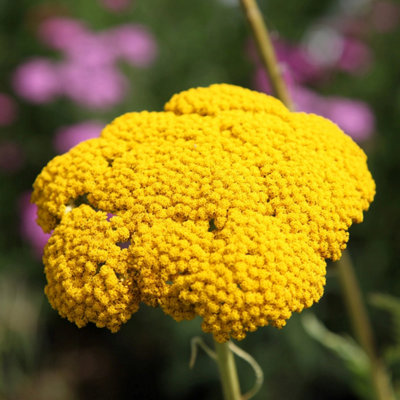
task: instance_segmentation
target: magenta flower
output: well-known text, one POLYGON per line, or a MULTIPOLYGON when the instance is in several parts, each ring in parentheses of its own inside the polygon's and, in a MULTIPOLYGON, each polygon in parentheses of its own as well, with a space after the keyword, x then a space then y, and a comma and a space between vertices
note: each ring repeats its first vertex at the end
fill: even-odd
POLYGON ((6 94, 2 93, 0 93, 0 126, 7 126, 13 123, 15 120, 17 116, 17 107, 14 101, 11 97, 6 94))
POLYGON ((125 78, 115 66, 104 66, 104 65, 88 67, 77 63, 69 62, 60 66, 59 71, 63 88, 63 93, 72 100, 89 108, 96 109, 104 109, 115 105, 123 99, 128 84, 125 78))
POLYGON ((352 137, 355 141, 362 141, 368 139, 373 133, 375 126, 375 118, 373 113, 368 105, 361 101, 349 99, 341 97, 330 97, 325 100, 325 110, 321 115, 326 117, 338 124, 341 129, 352 137))
POLYGON ((46 103, 52 101, 56 96, 60 94, 60 79, 57 67, 49 60, 42 58, 34 58, 19 66, 16 70, 13 77, 13 83, 16 93, 25 99, 34 103, 46 103))
POLYGON ((96 121, 87 121, 81 123, 69 126, 62 127, 56 132, 53 143, 55 148, 58 153, 62 153, 66 152, 79 143, 86 140, 97 137, 99 136, 104 125, 96 121))
POLYGON ((38 34, 42 41, 51 47, 58 50, 62 51, 68 59, 86 66, 93 66, 113 63, 115 60, 114 49, 103 39, 102 35, 91 32, 81 21, 69 18, 61 18, 57 17, 48 19, 43 22, 39 28, 38 34))
MULTIPOLYGON (((368 139, 372 134, 375 128, 375 119, 373 113, 366 103, 341 97, 324 97, 302 86, 295 83, 293 77, 287 68, 284 78, 286 82, 296 110, 320 115, 329 119, 336 123, 345 132, 357 141, 362 141, 368 139)), ((259 68, 256 73, 255 78, 255 84, 257 89, 267 93, 272 94, 270 83, 263 69, 259 68)))
POLYGON ((292 89, 292 95, 295 106, 298 111, 303 111, 309 113, 314 113, 327 118, 334 122, 347 134, 357 141, 363 141, 367 139, 372 135, 375 128, 375 120, 374 115, 370 108, 366 103, 357 100, 353 100, 338 96, 332 97, 324 97, 310 90, 303 87, 297 86, 292 89))
POLYGON ((305 49, 301 46, 296 46, 290 45, 282 40, 274 40, 274 46, 279 62, 286 65, 290 68, 294 80, 299 83, 306 82, 311 82, 320 79, 324 72, 320 65, 313 60, 305 49))
POLYGON ((34 251, 35 256, 39 258, 42 256, 44 247, 52 233, 47 234, 43 232, 39 225, 36 223, 37 213, 37 205, 30 203, 30 193, 24 193, 21 197, 19 202, 20 216, 21 216, 20 227, 21 236, 30 243, 34 251))
POLYGON ((38 35, 41 41, 50 47, 57 50, 64 51, 68 51, 89 34, 89 32, 85 25, 80 21, 75 19, 62 17, 52 17, 54 18, 49 18, 43 21, 39 27, 38 31, 38 35))
POLYGON ((39 58, 30 61, 20 66, 15 73, 14 80, 15 89, 19 95, 32 102, 43 103, 53 100, 57 96, 64 96, 79 104, 92 109, 105 109, 113 106, 122 100, 129 84, 117 66, 117 60, 122 59, 133 65, 141 67, 147 66, 155 59, 157 48, 153 37, 145 27, 137 25, 124 25, 104 32, 94 33, 87 29, 84 24, 76 20, 68 18, 52 18, 43 22, 39 29, 39 37, 50 46, 63 52, 64 59, 56 64, 48 60, 39 58))
MULTIPOLYGON (((274 95, 272 87, 269 79, 263 67, 259 66, 256 70, 254 77, 254 85, 256 89, 267 94, 274 95)), ((295 86, 296 86, 292 72, 286 64, 281 64, 281 72, 286 85, 289 91, 291 96, 295 90, 295 86)))
POLYGON ((103 6, 113 12, 119 13, 124 11, 129 8, 131 4, 131 0, 100 0, 103 6))
POLYGON ((338 61, 338 67, 343 70, 352 73, 361 73, 368 69, 372 62, 372 55, 370 50, 367 45, 355 38, 347 37, 343 39, 343 46, 342 50, 341 55, 338 61))
MULTIPOLYGON (((324 67, 313 59, 303 46, 295 46, 287 43, 281 39, 274 38, 273 42, 277 58, 281 67, 285 69, 289 69, 293 79, 300 83, 309 82, 313 82, 322 78, 325 72, 324 67)), ((249 42, 247 51, 257 66, 261 68, 261 65, 257 51, 253 42, 249 42)))
MULTIPOLYGON (((308 56, 320 68, 326 71, 330 71, 334 69, 338 69, 355 74, 363 73, 370 67, 372 60, 372 55, 368 46, 354 35, 348 33, 344 33, 330 26, 313 27, 306 36, 303 44, 307 50, 308 56)), ((354 20, 351 25, 345 26, 340 28, 348 31, 350 26, 354 25, 354 20)), ((295 70, 296 68, 289 62, 290 67, 295 70)), ((297 82, 302 83, 303 82, 296 78, 297 82)))
POLYGON ((109 45, 107 38, 102 34, 89 33, 84 36, 78 41, 72 44, 66 52, 68 62, 76 63, 86 68, 104 66, 113 66, 117 58, 117 52, 118 50, 109 45))
POLYGON ((107 38, 108 46, 114 49, 116 56, 126 61, 134 66, 145 67, 151 64, 157 56, 157 47, 156 42, 153 36, 144 26, 138 25, 128 24, 110 30, 105 33, 107 38))

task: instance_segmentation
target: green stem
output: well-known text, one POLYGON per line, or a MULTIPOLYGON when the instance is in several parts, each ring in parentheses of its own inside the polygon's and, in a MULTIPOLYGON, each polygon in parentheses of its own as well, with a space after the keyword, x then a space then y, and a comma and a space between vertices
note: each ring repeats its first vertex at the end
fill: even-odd
MULTIPOLYGON (((367 312, 363 303, 361 293, 354 271, 350 256, 344 251, 341 259, 337 262, 343 294, 354 331, 355 336, 364 350, 367 354, 370 361, 371 371, 371 376, 375 390, 377 399, 382 400, 395 400, 395 396, 385 366, 379 358, 374 345, 373 335, 367 312)), ((251 28, 261 58, 270 79, 273 88, 276 95, 289 109, 293 109, 292 101, 281 74, 267 28, 257 4, 256 0, 240 0, 241 4, 251 28)))
POLYGON ((215 342, 216 358, 220 374, 223 390, 225 400, 240 400, 241 396, 239 382, 235 363, 234 356, 232 352, 229 347, 229 342, 221 343, 215 342))
POLYGON ((358 341, 368 356, 371 364, 371 376, 377 399, 382 400, 395 400, 395 396, 385 366, 379 358, 376 351, 370 321, 368 317, 367 311, 363 302, 362 296, 354 270, 351 259, 347 251, 344 251, 340 260, 336 262, 344 298, 354 333, 358 341))
POLYGON ((274 93, 289 109, 293 108, 291 99, 288 90, 282 77, 281 70, 279 66, 267 27, 255 0, 240 0, 241 5, 251 28, 262 62, 269 76, 274 93))

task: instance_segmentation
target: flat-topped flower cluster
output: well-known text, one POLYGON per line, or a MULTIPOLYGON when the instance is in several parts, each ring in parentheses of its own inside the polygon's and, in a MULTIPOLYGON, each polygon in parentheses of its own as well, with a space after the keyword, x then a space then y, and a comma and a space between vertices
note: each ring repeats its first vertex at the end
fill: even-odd
POLYGON ((316 115, 289 112, 276 98, 231 85, 221 84, 186 91, 176 95, 166 104, 164 112, 148 112, 128 113, 116 119, 104 129, 100 137, 81 143, 65 154, 53 159, 36 179, 32 199, 38 206, 38 222, 46 232, 54 231, 45 249, 44 260, 48 284, 45 290, 51 304, 60 314, 81 327, 91 322, 116 332, 143 303, 160 307, 177 321, 200 316, 203 320, 202 328, 220 342, 233 338, 243 339, 247 332, 269 324, 281 328, 293 312, 309 307, 322 296, 325 279, 325 259, 337 260, 346 246, 349 225, 360 222, 375 194, 375 186, 367 167, 364 152, 333 123, 316 115))

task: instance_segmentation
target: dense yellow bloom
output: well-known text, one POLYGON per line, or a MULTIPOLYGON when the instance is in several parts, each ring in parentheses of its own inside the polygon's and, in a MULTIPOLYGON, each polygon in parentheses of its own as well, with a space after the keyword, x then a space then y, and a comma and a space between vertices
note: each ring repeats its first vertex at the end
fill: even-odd
POLYGON ((282 328, 293 312, 309 307, 321 297, 325 280, 326 257, 337 261, 348 240, 347 228, 354 222, 360 222, 375 194, 375 186, 366 165, 366 157, 362 150, 333 123, 319 116, 290 112, 275 98, 239 87, 223 84, 189 90, 176 95, 166 104, 164 112, 128 113, 116 119, 102 131, 101 137, 84 142, 49 163, 35 181, 33 199, 38 206, 38 222, 46 232, 54 231, 45 249, 44 260, 48 283, 45 290, 51 304, 63 316, 81 326, 90 321, 115 331, 137 310, 141 302, 160 307, 177 321, 202 316, 204 331, 211 332, 218 341, 244 338, 247 332, 269 324, 282 328))

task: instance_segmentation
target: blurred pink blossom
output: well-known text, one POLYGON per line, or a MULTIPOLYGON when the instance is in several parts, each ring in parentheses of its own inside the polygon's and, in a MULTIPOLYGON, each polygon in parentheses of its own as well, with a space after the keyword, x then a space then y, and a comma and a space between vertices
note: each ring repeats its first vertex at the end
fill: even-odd
POLYGON ((43 251, 44 247, 48 240, 51 234, 47 234, 43 232, 40 226, 36 223, 37 215, 37 205, 30 203, 30 193, 24 193, 21 197, 19 203, 21 222, 20 229, 21 235, 24 239, 30 243, 34 251, 35 255, 39 258, 43 255, 43 251))
POLYGON ((325 98, 325 109, 321 114, 339 125, 341 129, 352 137, 355 141, 363 141, 369 138, 373 133, 375 126, 375 117, 369 106, 364 102, 341 97, 335 97, 325 98))
POLYGON ((157 53, 157 47, 156 42, 152 34, 144 26, 131 24, 127 24, 107 31, 105 33, 109 47, 114 49, 116 56, 126 61, 135 66, 142 67, 148 66, 155 60, 157 53))
POLYGON ((135 66, 146 67, 156 58, 157 48, 154 38, 145 27, 138 25, 123 25, 113 29, 96 33, 91 31, 80 21, 69 18, 56 17, 46 20, 40 25, 38 34, 42 41, 50 46, 63 52, 64 58, 57 63, 41 58, 33 59, 18 67, 14 77, 14 88, 19 95, 32 102, 41 103, 49 102, 58 96, 65 96, 79 104, 92 109, 105 109, 119 103, 125 95, 128 85, 128 81, 118 68, 117 61, 122 59, 135 66))
MULTIPOLYGON (((279 38, 273 38, 273 43, 277 58, 282 69, 286 69, 289 68, 294 79, 298 82, 312 82, 321 79, 325 72, 323 67, 311 57, 304 47, 292 45, 279 38)), ((248 53, 258 66, 261 67, 259 56, 253 41, 250 41, 248 48, 248 53)))
POLYGON ((93 66, 107 64, 112 64, 115 60, 115 51, 103 38, 101 34, 97 34, 89 30, 81 21, 70 18, 65 18, 58 17, 46 19, 40 26, 38 33, 42 41, 51 47, 56 49, 62 51, 69 61, 74 61, 86 66, 93 66))
POLYGON ((287 65, 290 69, 296 82, 311 82, 320 78, 324 72, 320 65, 313 60, 302 46, 296 46, 290 45, 281 40, 279 40, 274 42, 275 49, 277 57, 280 63, 287 65))
MULTIPOLYGON (((273 90, 269 79, 263 67, 259 66, 256 70, 254 77, 254 84, 257 90, 269 94, 273 94, 273 90)), ((295 90, 295 83, 292 71, 288 68, 286 64, 281 65, 281 72, 286 85, 291 95, 295 90)))
POLYGON ((0 141, 0 171, 10 174, 17 172, 21 169, 25 162, 25 156, 20 146, 16 143, 8 140, 0 141))
POLYGON ((129 8, 131 4, 131 0, 100 0, 104 7, 114 12, 122 12, 129 8))
POLYGON ((83 67, 113 66, 118 57, 117 52, 118 50, 110 46, 107 39, 104 34, 99 34, 89 33, 78 41, 71 45, 69 49, 65 53, 68 62, 72 62, 77 63, 83 67))
POLYGON ((105 125, 101 123, 96 121, 87 121, 78 124, 62 127, 56 132, 53 143, 55 148, 57 152, 62 153, 66 152, 73 147, 79 143, 86 140, 97 137, 99 136, 104 126, 105 125))
POLYGON ((60 80, 64 94, 72 100, 89 108, 96 109, 104 109, 113 106, 123 99, 128 84, 125 78, 115 66, 93 66, 89 68, 77 63, 64 63, 59 67, 60 80))
MULTIPOLYGON (((302 111, 308 113, 314 113, 320 115, 329 119, 336 123, 343 131, 357 141, 362 141, 368 139, 372 134, 375 128, 375 119, 373 113, 366 103, 341 97, 324 97, 318 94, 313 91, 295 83, 290 71, 286 71, 284 78, 286 82, 294 104, 296 111, 302 111)), ((271 94, 271 87, 268 79, 263 69, 259 68, 256 73, 255 78, 255 84, 257 89, 263 92, 271 94)))
POLYGON ((349 72, 356 73, 358 74, 367 70, 370 66, 372 62, 372 55, 370 50, 368 46, 361 41, 355 38, 347 37, 343 39, 343 44, 342 51, 340 57, 338 61, 338 67, 343 70, 349 72))
POLYGON ((14 101, 11 97, 6 94, 2 93, 0 93, 0 126, 7 126, 13 123, 15 120, 17 116, 17 107, 14 101))
MULTIPOLYGON (((370 67, 372 60, 372 55, 368 46, 355 36, 345 34, 331 26, 317 26, 310 29, 304 38, 302 46, 306 49, 310 62, 314 62, 316 66, 325 71, 330 71, 334 69, 338 69, 355 74, 360 74, 365 72, 370 67)), ((297 67, 288 60, 290 67, 295 70, 297 67)), ((296 78, 296 81, 300 83, 303 82, 296 78)))
POLYGON ((89 34, 89 32, 85 25, 80 21, 72 18, 60 17, 52 17, 44 20, 39 27, 38 31, 38 35, 41 41, 50 47, 62 51, 67 51, 78 43, 89 34))
POLYGON ((52 101, 56 96, 60 94, 60 78, 58 74, 57 66, 50 61, 44 58, 34 58, 17 67, 13 77, 13 83, 16 93, 25 99, 34 103, 46 103, 52 101))

